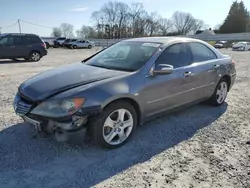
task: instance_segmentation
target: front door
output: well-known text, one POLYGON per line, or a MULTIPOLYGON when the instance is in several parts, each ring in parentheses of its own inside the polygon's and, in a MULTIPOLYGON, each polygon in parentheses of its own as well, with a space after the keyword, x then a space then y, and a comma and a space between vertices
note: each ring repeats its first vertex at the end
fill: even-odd
POLYGON ((157 65, 162 64, 168 64, 174 67, 173 73, 169 74, 153 76, 147 76, 145 79, 145 85, 144 89, 141 94, 142 98, 143 96, 145 114, 146 118, 162 112, 185 104, 189 102, 191 97, 190 92, 193 86, 193 80, 192 75, 193 69, 190 63, 191 57, 187 47, 185 43, 178 43, 170 46, 165 49, 155 62, 155 69, 157 69, 157 65))
POLYGON ((14 40, 12 36, 8 36, 1 38, 0 43, 0 58, 12 58, 15 52, 14 40))

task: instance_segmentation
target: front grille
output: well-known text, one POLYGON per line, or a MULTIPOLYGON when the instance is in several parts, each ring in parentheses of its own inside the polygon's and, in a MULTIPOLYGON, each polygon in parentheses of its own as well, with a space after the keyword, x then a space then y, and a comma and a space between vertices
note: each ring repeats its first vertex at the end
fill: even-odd
POLYGON ((32 105, 22 102, 24 101, 19 101, 18 103, 17 101, 16 109, 15 109, 17 113, 24 115, 27 114, 30 110, 32 106, 32 105))
POLYGON ((23 100, 22 96, 21 98, 19 94, 18 93, 15 97, 14 104, 14 108, 16 112, 17 113, 21 115, 25 115, 30 111, 32 107, 32 103, 28 103, 27 101, 23 100))

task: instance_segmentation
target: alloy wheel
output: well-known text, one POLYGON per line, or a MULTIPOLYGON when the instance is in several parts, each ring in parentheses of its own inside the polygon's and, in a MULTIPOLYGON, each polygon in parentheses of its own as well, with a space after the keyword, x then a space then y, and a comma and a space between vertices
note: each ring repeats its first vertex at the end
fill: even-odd
POLYGON ((226 98, 228 89, 227 83, 223 81, 224 82, 221 82, 217 90, 216 95, 216 99, 219 104, 223 103, 226 98))
POLYGON ((31 56, 31 59, 34 61, 38 61, 40 58, 40 54, 37 52, 33 52, 31 56))
POLYGON ((134 124, 133 116, 132 115, 128 110, 124 109, 118 109, 111 113, 107 118, 104 123, 103 130, 103 137, 106 142, 111 145, 117 145, 122 143, 128 138, 132 131, 134 124))

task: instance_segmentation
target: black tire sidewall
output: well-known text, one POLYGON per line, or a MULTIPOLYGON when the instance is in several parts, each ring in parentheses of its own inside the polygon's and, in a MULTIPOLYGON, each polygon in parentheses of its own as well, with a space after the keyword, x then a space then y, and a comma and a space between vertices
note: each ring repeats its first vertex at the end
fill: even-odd
POLYGON ((94 117, 89 126, 91 135, 95 143, 100 146, 106 148, 113 149, 121 146, 130 140, 137 126, 137 115, 135 110, 131 104, 127 102, 123 101, 118 101, 120 102, 116 102, 112 103, 106 107, 104 109, 102 113, 99 117, 94 117), (131 114, 133 118, 133 122, 134 122, 132 130, 130 134, 126 140, 121 143, 117 145, 111 145, 106 142, 103 136, 103 129, 104 123, 109 115, 118 109, 124 109, 128 110, 131 114))

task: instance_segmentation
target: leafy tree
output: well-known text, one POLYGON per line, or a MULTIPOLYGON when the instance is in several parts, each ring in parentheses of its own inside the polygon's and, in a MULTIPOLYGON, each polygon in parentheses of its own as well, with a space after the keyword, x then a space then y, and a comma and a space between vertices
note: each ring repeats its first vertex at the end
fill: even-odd
POLYGON ((224 22, 221 26, 220 29, 220 33, 237 33, 246 32, 246 28, 249 18, 249 13, 245 7, 245 6, 242 0, 241 2, 234 1, 232 4, 227 17, 226 18, 224 22))

